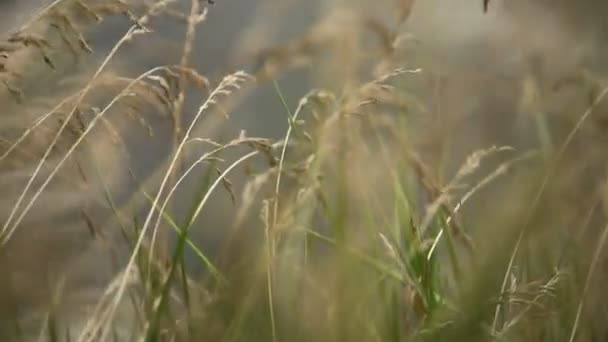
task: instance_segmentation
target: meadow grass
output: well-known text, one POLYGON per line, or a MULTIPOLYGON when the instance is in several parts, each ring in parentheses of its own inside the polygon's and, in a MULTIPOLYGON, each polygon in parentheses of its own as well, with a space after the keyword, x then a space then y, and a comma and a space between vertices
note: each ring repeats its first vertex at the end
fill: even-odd
POLYGON ((592 341, 605 339, 603 291, 604 249, 608 232, 604 210, 604 173, 586 168, 603 163, 602 145, 590 145, 601 126, 592 118, 600 114, 608 88, 595 87, 585 106, 561 122, 543 111, 545 98, 536 98, 529 124, 535 126, 530 146, 487 141, 460 158, 450 152, 455 120, 436 104, 427 80, 434 75, 433 63, 417 66, 399 54, 400 44, 408 44, 407 26, 415 1, 381 2, 394 16, 392 21, 373 20, 338 2, 302 35, 282 44, 255 52, 241 68, 215 80, 203 76, 194 65, 197 36, 213 12, 213 2, 193 0, 184 12, 177 1, 56 0, 0 43, 0 102, 3 108, 0 151, 3 197, 0 201, 0 282, 0 336, 1 340, 96 341, 592 341), (122 76, 111 67, 124 48, 143 37, 158 34, 155 19, 168 17, 185 26, 179 63, 153 67, 137 76, 122 76), (244 130, 236 137, 221 139, 200 134, 200 127, 218 127, 247 97, 261 87, 271 88, 278 104, 276 110, 288 129, 280 139, 251 136, 244 130), (171 148, 158 168, 141 180, 125 161, 134 135, 152 133, 160 121, 171 127, 167 134, 152 136, 171 148), (74 61, 91 59, 95 49, 86 38, 102 21, 115 16, 125 18, 129 27, 98 64, 74 72, 74 61), (223 237, 213 254, 206 251, 197 232, 210 225, 211 206, 220 195, 230 199, 219 215, 230 218, 228 227, 217 227, 223 237), (305 67, 323 78, 293 106, 280 77, 305 67), (124 199, 114 193, 125 184, 111 178, 119 173, 137 184, 124 199), (78 228, 63 228, 65 216, 77 216, 78 228), (96 220, 93 208, 103 208, 102 221, 96 220), (81 273, 96 279, 91 287, 81 273), (111 271, 101 271, 101 264, 112 264, 111 271))

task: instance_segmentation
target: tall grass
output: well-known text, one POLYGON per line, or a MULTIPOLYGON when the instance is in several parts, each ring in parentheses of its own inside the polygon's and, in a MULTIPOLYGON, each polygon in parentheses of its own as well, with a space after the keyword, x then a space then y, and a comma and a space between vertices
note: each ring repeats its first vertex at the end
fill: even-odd
MULTIPOLYGON (((606 335, 603 294, 605 241, 607 234, 604 187, 605 170, 602 117, 607 91, 598 77, 576 74, 568 112, 555 109, 557 100, 544 78, 526 65, 505 81, 488 70, 446 71, 430 50, 411 36, 409 22, 418 14, 415 1, 381 1, 366 9, 366 2, 333 1, 304 32, 275 47, 253 46, 255 51, 239 51, 238 68, 215 79, 197 70, 197 44, 219 2, 56 0, 8 35, 0 47, 0 164, 2 195, 0 202, 0 339, 8 341, 34 340, 65 341, 512 341, 603 340, 606 335), (163 19, 184 27, 177 62, 155 66, 135 76, 118 72, 121 59, 131 59, 129 47, 141 40, 163 34, 163 19), (237 109, 256 113, 255 98, 263 90, 271 93, 285 131, 279 138, 251 136, 246 130, 227 138, 220 133, 237 109), (124 23, 126 29, 103 57, 89 38, 106 20, 124 23), (296 98, 284 79, 301 70, 310 73, 312 89, 296 98), (142 176, 133 166, 135 145, 163 160, 142 176), (219 241, 206 243, 200 232, 213 229, 219 241), (496 125, 497 115, 478 112, 514 113, 496 125), (504 89, 514 94, 501 103, 504 89), (490 103, 480 110, 469 103, 490 103), (443 93, 443 81, 453 86, 443 93)), ((246 36, 252 39, 269 31, 263 17, 254 19, 246 36)), ((147 52, 163 55, 162 45, 147 52)))

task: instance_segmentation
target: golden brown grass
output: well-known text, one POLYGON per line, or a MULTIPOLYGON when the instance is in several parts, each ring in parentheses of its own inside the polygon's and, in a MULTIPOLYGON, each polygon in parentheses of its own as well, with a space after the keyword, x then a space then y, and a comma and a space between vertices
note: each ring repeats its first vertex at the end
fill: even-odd
MULTIPOLYGON (((511 22, 536 27, 519 12, 518 2, 502 7, 491 1, 487 9, 496 22, 471 16, 491 29, 443 28, 434 33, 421 22, 466 17, 469 9, 443 15, 440 7, 413 1, 334 1, 323 3, 313 19, 299 31, 290 26, 308 20, 307 3, 268 0, 255 6, 255 17, 239 23, 245 27, 230 58, 230 73, 204 75, 201 69, 222 70, 226 65, 206 65, 201 50, 209 38, 228 43, 220 31, 206 36, 224 3, 190 1, 56 0, 7 35, 0 45, 0 175, 0 274, 0 340, 99 341, 218 341, 601 340, 605 336, 603 288, 606 231, 605 196, 605 88, 600 68, 586 61, 602 54, 589 31, 554 24, 566 22, 558 7, 536 24, 551 42, 540 42, 534 34, 514 40, 511 22), (108 51, 102 51, 91 37, 109 21, 120 33, 108 51), (145 41, 147 54, 180 58, 146 68, 132 64, 145 41), (270 44, 282 19, 295 31, 270 44), (172 44, 161 39, 179 32, 178 54, 165 53, 172 44), (574 44, 561 60, 552 60, 558 43, 574 44), (248 111, 250 127, 233 127, 236 116, 248 111), (261 127, 278 132, 271 137, 251 134, 261 127), (578 46, 568 37, 585 35, 578 46), (277 114, 265 121, 267 107, 277 114)), ((484 2, 475 7, 482 17, 484 2)))

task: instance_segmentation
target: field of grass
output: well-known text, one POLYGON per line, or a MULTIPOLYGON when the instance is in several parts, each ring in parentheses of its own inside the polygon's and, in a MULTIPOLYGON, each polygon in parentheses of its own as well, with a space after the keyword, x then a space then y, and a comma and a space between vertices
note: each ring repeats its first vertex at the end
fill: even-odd
MULTIPOLYGON (((414 34, 419 13, 433 10, 413 0, 327 1, 304 29, 271 46, 257 42, 277 33, 273 17, 299 25, 308 20, 297 0, 260 0, 237 41, 234 61, 219 66, 205 64, 198 45, 202 36, 221 42, 223 32, 208 32, 205 25, 229 0, 55 0, 3 36, 0 47, 0 341, 602 341, 608 338, 608 302, 602 296, 608 268, 605 249, 608 232, 606 193, 606 86, 599 72, 580 64, 564 68, 572 53, 515 64, 502 43, 485 42, 483 53, 471 52, 477 45, 449 43, 450 61, 421 36, 439 41, 454 39, 414 34), (109 48, 94 35, 104 28, 119 33, 109 48), (249 114, 255 128, 233 127, 236 112, 249 114), (279 135, 257 134, 255 127, 284 127, 279 135), (172 56, 169 64, 153 63, 159 56, 172 56)), ((478 0, 477 11, 501 11, 500 2, 478 0)), ((544 41, 533 46, 554 46, 544 41)))

